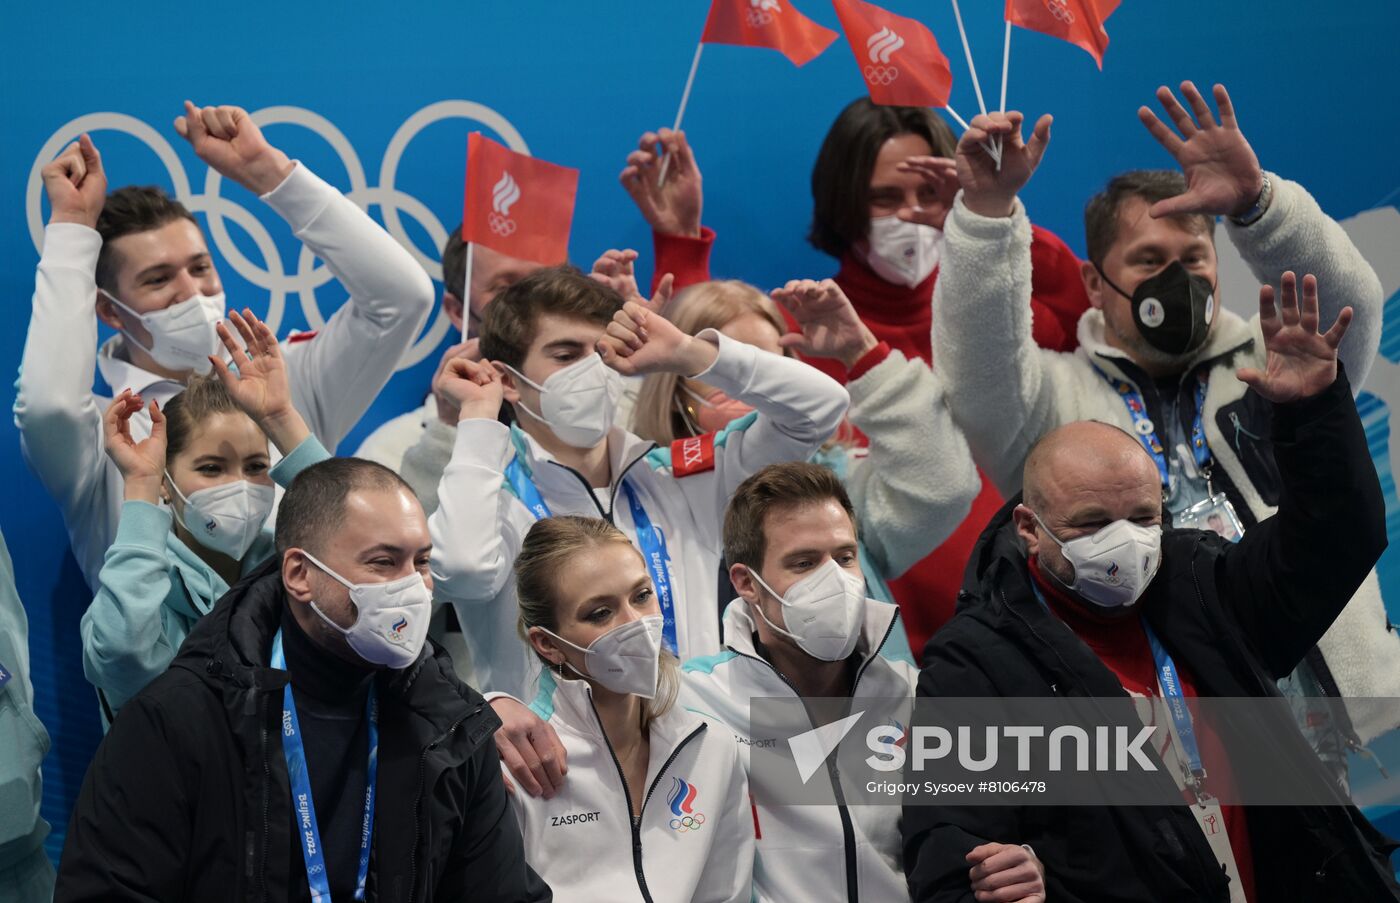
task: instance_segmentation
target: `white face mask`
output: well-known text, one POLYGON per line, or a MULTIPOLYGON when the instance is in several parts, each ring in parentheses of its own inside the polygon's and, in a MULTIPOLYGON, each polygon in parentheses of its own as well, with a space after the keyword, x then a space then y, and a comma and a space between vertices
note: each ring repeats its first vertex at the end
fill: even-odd
POLYGON ((543 385, 535 383, 513 368, 508 368, 522 381, 540 392, 540 412, 531 411, 522 401, 519 405, 526 413, 545 424, 562 441, 577 448, 593 448, 604 440, 611 429, 621 387, 598 354, 593 353, 549 375, 543 385))
POLYGON ((232 481, 201 489, 185 496, 167 470, 165 475, 171 487, 183 502, 182 522, 191 535, 202 545, 240 561, 256 539, 272 509, 274 501, 274 487, 245 480, 232 481))
POLYGON ((349 647, 366 662, 396 670, 406 668, 416 660, 426 640, 431 612, 431 592, 420 573, 415 572, 403 578, 387 582, 352 584, 303 549, 299 551, 317 567, 350 590, 350 599, 356 609, 356 621, 349 629, 343 628, 327 617, 313 599, 310 606, 322 620, 345 636, 349 647))
POLYGON ((133 310, 106 291, 98 289, 113 303, 138 320, 151 336, 151 347, 140 344, 129 332, 122 331, 125 337, 144 350, 161 366, 173 370, 193 370, 203 375, 212 369, 208 356, 218 354, 223 347, 214 328, 225 316, 225 296, 222 292, 209 296, 197 293, 190 298, 160 310, 142 314, 133 310))
POLYGON ((585 654, 586 674, 565 662, 576 673, 615 693, 633 695, 647 699, 654 698, 658 679, 663 623, 661 615, 649 615, 615 627, 595 639, 587 648, 581 647, 544 628, 539 628, 555 640, 585 654))
POLYGON ((940 261, 943 242, 943 231, 937 228, 905 221, 894 215, 871 218, 865 258, 872 270, 884 280, 912 288, 922 283, 933 271, 940 261))
POLYGON ((1103 608, 1118 608, 1134 605, 1155 576, 1160 566, 1162 528, 1158 525, 1144 527, 1127 520, 1114 521, 1092 535, 1079 537, 1067 542, 1061 542, 1037 515, 1033 515, 1042 528, 1060 548, 1066 560, 1074 570, 1074 580, 1066 587, 1088 601, 1103 608))
POLYGON ((750 575, 782 604, 784 621, 789 629, 780 628, 767 618, 760 603, 753 605, 763 620, 776 632, 790 639, 811 656, 822 661, 838 661, 847 658, 854 649, 860 635, 865 605, 865 584, 860 577, 844 568, 833 558, 792 585, 785 595, 779 595, 751 568, 750 575))

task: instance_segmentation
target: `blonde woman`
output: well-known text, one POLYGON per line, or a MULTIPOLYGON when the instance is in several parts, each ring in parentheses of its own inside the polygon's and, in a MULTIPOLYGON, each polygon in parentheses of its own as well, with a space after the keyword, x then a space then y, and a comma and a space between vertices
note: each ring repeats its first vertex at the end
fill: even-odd
POLYGON ((515 563, 521 634, 546 667, 532 710, 553 728, 567 753, 568 781, 549 800, 517 792, 511 795, 529 862, 561 900, 719 903, 751 899, 754 835, 747 784, 733 735, 717 722, 707 722, 674 704, 679 686, 678 662, 661 647, 661 616, 647 567, 631 541, 604 520, 560 515, 540 520, 531 527, 515 563))
MULTIPOLYGON (((839 285, 831 281, 793 280, 769 297, 754 286, 736 280, 703 282, 681 291, 662 312, 682 331, 692 335, 709 328, 774 354, 795 350, 808 357, 830 357, 844 364, 851 401, 846 427, 813 458, 834 471, 845 483, 861 524, 861 560, 869 597, 886 602, 896 601, 885 581, 899 577, 946 539, 966 516, 981 484, 964 438, 947 411, 942 382, 921 359, 911 360, 874 337, 858 317, 839 285), (801 333, 788 333, 778 303, 791 315, 801 333), (867 439, 867 449, 856 442, 855 429, 867 439)), ((750 408, 697 381, 672 374, 647 375, 634 412, 633 432, 664 446, 707 432, 723 433, 728 423, 748 415, 750 408)), ((928 612, 908 610, 921 600, 906 600, 900 610, 913 635, 923 635, 928 612)), ((908 641, 900 632, 886 648, 885 657, 911 661, 908 641)), ((734 595, 731 590, 719 604, 726 604, 734 595)))

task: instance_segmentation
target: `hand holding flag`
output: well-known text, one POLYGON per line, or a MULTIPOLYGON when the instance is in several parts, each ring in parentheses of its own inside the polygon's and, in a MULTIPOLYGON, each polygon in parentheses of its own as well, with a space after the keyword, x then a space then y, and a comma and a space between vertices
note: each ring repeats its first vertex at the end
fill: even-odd
POLYGON ((997 112, 975 118, 959 142, 956 154, 958 176, 963 192, 963 203, 971 212, 988 217, 1005 217, 1011 215, 1016 197, 1038 167, 1049 141, 1052 117, 1046 113, 1036 124, 1028 142, 1022 141, 1021 128, 1024 117, 1020 112, 1011 111, 1006 113, 997 112), (1000 138, 1003 143, 1003 153, 1000 162, 983 152, 988 138, 1000 138))

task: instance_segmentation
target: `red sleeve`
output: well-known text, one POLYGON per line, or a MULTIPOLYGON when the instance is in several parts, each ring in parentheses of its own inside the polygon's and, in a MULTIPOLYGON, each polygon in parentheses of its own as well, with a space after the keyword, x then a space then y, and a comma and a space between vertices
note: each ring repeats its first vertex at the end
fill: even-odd
POLYGON ((1051 231, 1032 225, 1032 286, 1033 336, 1039 346, 1058 351, 1073 351, 1077 346, 1077 326, 1082 314, 1091 306, 1080 273, 1081 262, 1070 248, 1051 231))
POLYGON ((654 294, 661 277, 668 272, 674 274, 674 290, 710 280, 709 257, 715 238, 715 231, 702 225, 700 237, 696 238, 653 231, 654 267, 651 290, 654 294))
POLYGON ((889 343, 881 341, 875 347, 861 357, 850 370, 847 376, 847 383, 857 380, 887 358, 891 352, 889 343))

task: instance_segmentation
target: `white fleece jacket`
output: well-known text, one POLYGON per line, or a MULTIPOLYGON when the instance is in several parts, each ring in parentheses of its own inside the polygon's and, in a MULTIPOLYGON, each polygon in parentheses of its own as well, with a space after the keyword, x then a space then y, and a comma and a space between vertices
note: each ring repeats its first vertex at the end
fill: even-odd
MULTIPOLYGON (((1134 427, 1119 394, 1095 370, 1095 365, 1115 377, 1134 382, 1118 364, 1126 355, 1105 343, 1102 311, 1089 309, 1078 324, 1079 349, 1069 354, 1037 348, 1030 334, 1030 223, 1019 200, 1011 218, 986 218, 970 212, 959 195, 945 225, 946 248, 933 303, 933 352, 949 389, 949 407, 965 432, 975 459, 1005 495, 1019 491, 1024 460, 1038 438, 1065 423, 1088 418, 1114 424, 1132 433, 1134 427)), ((1259 282, 1278 285, 1284 270, 1317 275, 1322 323, 1330 326, 1343 306, 1353 306, 1355 318, 1339 352, 1353 386, 1362 386, 1378 348, 1384 299, 1377 275, 1342 230, 1301 186, 1270 174, 1275 196, 1267 213, 1251 227, 1225 226, 1259 282)), ((1400 643, 1389 628, 1374 571, 1318 644, 1343 697, 1400 696, 1400 643)), ((1245 498, 1256 520, 1274 514, 1251 482, 1232 443, 1216 423, 1215 412, 1244 395, 1247 387, 1234 376, 1237 367, 1263 367, 1267 356, 1257 315, 1247 321, 1220 307, 1209 341, 1195 354, 1184 372, 1211 360, 1204 421, 1210 452, 1245 498)), ((1367 706, 1364 713, 1353 709, 1355 728, 1364 743, 1396 725, 1378 720, 1380 706, 1367 706)))

